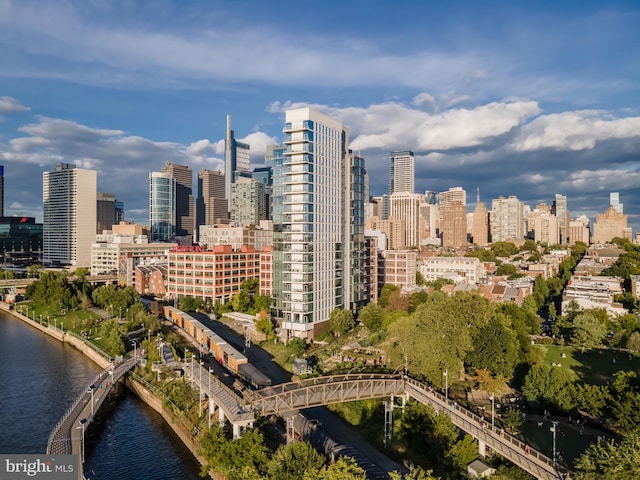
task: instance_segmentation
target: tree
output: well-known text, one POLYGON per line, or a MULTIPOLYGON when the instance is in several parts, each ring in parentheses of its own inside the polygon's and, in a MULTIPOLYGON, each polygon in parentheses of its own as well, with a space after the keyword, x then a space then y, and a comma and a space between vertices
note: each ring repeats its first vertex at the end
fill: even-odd
POLYGON ((636 480, 640 471, 640 428, 629 432, 621 442, 617 443, 611 440, 605 440, 592 444, 586 452, 580 456, 576 463, 576 480, 598 480, 602 479, 615 480, 636 480))
POLYGON ((465 471, 468 464, 477 458, 478 454, 478 443, 472 436, 467 434, 460 440, 455 443, 448 452, 448 458, 449 462, 458 467, 459 471, 465 471))
POLYGON ((352 329, 355 325, 355 323, 352 312, 348 310, 344 310, 337 308, 331 312, 330 317, 330 325, 331 331, 338 336, 343 334, 352 329))
POLYGON ((507 379, 511 379, 515 367, 518 362, 518 356, 520 345, 514 332, 504 324, 506 321, 505 317, 500 318, 496 316, 489 320, 488 324, 477 329, 473 336, 473 349, 467 353, 465 360, 468 365, 475 368, 487 369, 495 375, 500 375, 507 379))
POLYGON ((600 346, 607 332, 606 326, 599 321, 591 312, 582 312, 575 317, 571 335, 571 340, 573 344, 580 347, 583 354, 586 348, 592 348, 600 346))
POLYGON ((629 336, 629 337, 626 344, 626 348, 634 352, 639 352, 640 350, 640 332, 636 331, 629 336))
POLYGON ((271 320, 266 310, 262 309, 259 313, 256 322, 256 329, 266 335, 268 339, 272 339, 275 335, 275 331, 271 320))
POLYGON ((374 303, 370 303, 363 307, 360 311, 358 315, 358 319, 370 332, 374 332, 379 330, 382 326, 384 315, 384 310, 378 304, 374 303))
POLYGON ((388 304, 390 295, 395 291, 401 290, 396 285, 390 284, 385 284, 382 288, 378 299, 378 303, 382 308, 386 308, 388 304))
POLYGON ((314 480, 318 479, 329 480, 366 480, 367 478, 366 472, 350 457, 341 457, 336 461, 329 465, 325 465, 315 476, 309 469, 304 476, 304 480, 314 480))
POLYGON ((510 264, 503 264, 498 267, 497 266, 496 275, 505 276, 509 276, 514 275, 518 273, 517 269, 514 265, 510 264))
POLYGON ((514 431, 518 430, 522 425, 524 421, 522 415, 520 411, 514 407, 508 407, 502 417, 502 420, 509 430, 514 431))
POLYGON ((419 466, 409 465, 409 472, 404 474, 400 473, 396 471, 390 472, 389 475, 391 480, 439 480, 439 477, 432 476, 432 470, 425 470, 419 466))
POLYGON ((562 369, 545 365, 533 365, 525 377, 524 384, 522 390, 528 399, 536 402, 541 406, 546 406, 566 411, 570 410, 573 406, 570 388, 571 383, 567 372, 562 369))
POLYGON ((516 254, 518 249, 514 243, 503 241, 498 241, 500 242, 495 242, 491 245, 491 249, 497 257, 501 257, 506 258, 516 254))
POLYGON ((299 441, 289 444, 281 445, 271 457, 267 467, 269 477, 274 480, 299 480, 306 477, 304 475, 311 475, 311 478, 320 478, 319 473, 324 463, 324 459, 314 448, 308 441, 299 441))
POLYGON ((598 417, 604 414, 606 409, 612 400, 612 397, 608 388, 604 386, 585 384, 580 384, 576 383, 571 386, 573 399, 576 408, 594 417, 598 417))

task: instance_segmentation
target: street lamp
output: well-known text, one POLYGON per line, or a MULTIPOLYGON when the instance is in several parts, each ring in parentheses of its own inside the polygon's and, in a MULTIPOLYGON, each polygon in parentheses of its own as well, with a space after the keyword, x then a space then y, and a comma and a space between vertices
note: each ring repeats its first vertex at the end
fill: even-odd
POLYGON ((75 428, 83 430, 82 431, 81 443, 80 448, 81 462, 84 463, 84 455, 85 431, 87 420, 86 418, 82 418, 79 422, 81 426, 75 428))
POLYGON ((207 410, 208 412, 208 424, 209 430, 211 427, 211 412, 209 406, 210 408, 211 402, 210 398, 211 392, 211 378, 212 370, 209 366, 208 370, 209 374, 208 379, 208 390, 209 398, 207 410))
POLYGON ((200 364, 199 371, 199 415, 201 418, 202 414, 202 367, 204 362, 201 359, 199 363, 200 364))
POLYGON ((552 426, 550 429, 553 435, 553 457, 552 455, 553 462, 555 465, 556 459, 556 433, 558 422, 559 421, 552 421, 552 426))
POLYGON ((95 385, 90 385, 88 389, 91 395, 91 417, 95 416, 94 415, 94 393, 95 385))
POLYGON ((494 425, 494 399, 495 401, 494 393, 492 392, 490 397, 492 408, 491 418, 492 428, 494 425))
POLYGON ((445 377, 445 399, 448 400, 448 369, 443 372, 443 376, 445 377))
POLYGON ((131 342, 131 343, 134 348, 134 359, 137 359, 137 342, 135 340, 131 342))

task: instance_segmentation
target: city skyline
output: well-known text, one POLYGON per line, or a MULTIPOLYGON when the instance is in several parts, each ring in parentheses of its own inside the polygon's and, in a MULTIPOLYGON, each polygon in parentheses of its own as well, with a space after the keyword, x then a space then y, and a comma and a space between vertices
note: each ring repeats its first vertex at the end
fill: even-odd
POLYGON ((111 192, 124 202, 126 219, 148 224, 148 175, 168 162, 189 166, 195 174, 203 168, 223 170, 226 115, 232 115, 236 139, 250 145, 252 168, 263 164, 267 144, 283 142, 284 110, 308 105, 341 121, 349 130, 351 148, 365 159, 373 196, 388 191, 390 152, 409 149, 415 153, 415 190, 443 191, 459 185, 470 193, 480 188, 480 199, 488 206, 494 198, 516 195, 524 204, 551 203, 557 193, 566 196, 571 218, 583 214, 591 219, 607 210, 610 192, 618 192, 634 232, 640 230, 640 161, 640 117, 637 67, 628 58, 640 44, 636 28, 640 10, 631 3, 564 2, 560 5, 537 3, 524 7, 491 2, 458 6, 345 1, 305 17, 306 37, 290 27, 299 9, 290 2, 280 2, 277 7, 251 4, 251 9, 208 2, 178 2, 87 5, 82 2, 0 1, 0 44, 6 52, 0 77, 0 164, 5 166, 5 214, 42 217, 42 173, 52 170, 59 161, 98 171, 98 191, 111 192))

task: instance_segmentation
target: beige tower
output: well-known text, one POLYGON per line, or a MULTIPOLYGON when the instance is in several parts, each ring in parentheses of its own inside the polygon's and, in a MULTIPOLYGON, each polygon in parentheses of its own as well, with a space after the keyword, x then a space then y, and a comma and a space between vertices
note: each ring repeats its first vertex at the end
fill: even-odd
POLYGON ((488 210, 483 202, 477 202, 473 215, 472 235, 474 244, 481 246, 486 246, 489 242, 489 214, 488 210))

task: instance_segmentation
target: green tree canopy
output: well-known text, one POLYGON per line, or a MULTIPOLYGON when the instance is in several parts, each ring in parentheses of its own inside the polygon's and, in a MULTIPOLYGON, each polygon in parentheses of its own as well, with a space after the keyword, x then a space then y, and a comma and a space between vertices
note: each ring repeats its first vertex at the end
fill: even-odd
POLYGON ((371 332, 375 332, 379 330, 382 326, 383 321, 385 312, 381 306, 375 303, 370 303, 363 307, 360 311, 358 315, 358 320, 371 332))
POLYGON ((522 390, 528 399, 536 402, 541 406, 549 407, 566 411, 570 410, 573 406, 571 391, 570 387, 571 383, 568 373, 562 369, 545 365, 533 365, 526 376, 522 390))
POLYGON ((516 336, 515 332, 508 327, 506 318, 496 316, 489 320, 487 324, 475 330, 472 340, 473 347, 467 354, 465 358, 467 364, 473 368, 486 369, 495 375, 501 375, 508 380, 513 376, 514 369, 519 359, 519 355, 520 345, 516 336))
POLYGON ((267 470, 270 478, 274 480, 299 480, 305 478, 305 475, 309 475, 313 478, 323 478, 318 475, 324 464, 324 459, 314 448, 308 441, 299 441, 293 443, 279 446, 268 463, 267 470))
POLYGON ((352 312, 349 310, 345 310, 337 308, 331 312, 330 317, 330 327, 332 332, 337 335, 342 335, 352 329, 355 325, 355 323, 352 312))
POLYGON ((607 332, 606 325, 601 322, 592 312, 581 312, 574 318, 571 336, 571 340, 573 344, 581 348, 582 352, 586 349, 600 346, 607 332))
POLYGON ((576 463, 576 480, 633 480, 637 479, 640 471, 640 429, 636 429, 627 434, 621 442, 617 443, 611 440, 606 440, 592 444, 586 452, 580 456, 576 463))

